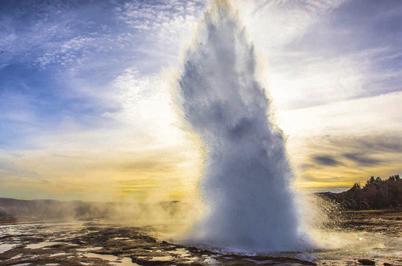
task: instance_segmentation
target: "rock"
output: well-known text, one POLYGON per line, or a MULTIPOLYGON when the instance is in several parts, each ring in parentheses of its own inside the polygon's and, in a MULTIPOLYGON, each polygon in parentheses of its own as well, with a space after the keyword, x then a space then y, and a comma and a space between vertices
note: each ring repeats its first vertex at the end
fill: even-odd
POLYGON ((359 259, 358 262, 363 265, 375 265, 375 261, 368 259, 359 259))

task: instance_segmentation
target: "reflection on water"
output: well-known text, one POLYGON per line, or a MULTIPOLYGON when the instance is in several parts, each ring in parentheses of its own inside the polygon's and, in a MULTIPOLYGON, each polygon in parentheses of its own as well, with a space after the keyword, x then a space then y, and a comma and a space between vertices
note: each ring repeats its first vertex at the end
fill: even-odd
POLYGON ((12 244, 0 244, 0 253, 3 253, 9 250, 14 248, 16 245, 12 244))
POLYGON ((126 258, 126 257, 120 259, 119 257, 113 255, 109 255, 92 253, 84 253, 83 255, 84 257, 93 258, 98 258, 109 263, 113 265, 127 266, 132 265, 139 265, 134 263, 133 263, 130 258, 126 258))
POLYGON ((85 248, 78 248, 77 251, 85 252, 94 251, 100 250, 103 248, 101 247, 89 247, 85 248))
POLYGON ((26 248, 33 249, 37 249, 44 248, 50 246, 59 244, 63 244, 63 242, 53 242, 46 241, 42 242, 33 244, 30 244, 26 245, 26 248))

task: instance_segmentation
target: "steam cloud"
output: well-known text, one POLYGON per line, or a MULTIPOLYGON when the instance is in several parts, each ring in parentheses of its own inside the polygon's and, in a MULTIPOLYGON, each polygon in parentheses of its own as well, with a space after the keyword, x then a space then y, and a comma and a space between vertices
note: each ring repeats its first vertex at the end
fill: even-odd
POLYGON ((201 182, 202 197, 209 209, 206 215, 195 227, 191 239, 195 244, 235 251, 254 252, 269 252, 301 249, 303 241, 298 231, 299 223, 293 194, 289 187, 289 183, 293 176, 288 161, 285 149, 283 136, 267 118, 270 104, 262 88, 256 79, 256 63, 253 48, 247 41, 244 29, 240 27, 237 17, 227 1, 214 1, 205 15, 196 45, 186 54, 183 72, 179 80, 180 94, 185 117, 204 142, 207 154, 204 177, 201 182))

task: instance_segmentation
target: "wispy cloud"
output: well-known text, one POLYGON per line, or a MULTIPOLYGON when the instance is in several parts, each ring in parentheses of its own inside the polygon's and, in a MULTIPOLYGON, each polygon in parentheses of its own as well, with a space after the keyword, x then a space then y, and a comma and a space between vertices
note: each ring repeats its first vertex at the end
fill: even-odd
POLYGON ((394 10, 400 10, 402 5, 396 2, 382 3, 371 1, 255 1, 240 1, 242 6, 241 12, 247 24, 250 35, 256 45, 266 56, 263 61, 267 62, 267 70, 263 78, 268 80, 269 89, 279 110, 303 108, 339 101, 378 95, 401 90, 401 60, 400 47, 402 43, 402 35, 396 26, 401 23, 394 10))
MULTIPOLYGON (((125 176, 127 184, 139 184, 126 176, 134 173, 134 168, 143 168, 154 159, 156 168, 181 169, 190 176, 198 176, 189 170, 197 168, 190 161, 199 159, 195 148, 189 149, 191 136, 186 135, 172 100, 171 76, 166 73, 166 68, 179 68, 181 47, 192 39, 196 25, 207 3, 203 0, 135 1, 7 1, 2 1, 0 15, 0 163, 2 177, 13 176, 15 192, 20 183, 30 184, 36 180, 50 182, 55 178, 69 184, 72 192, 77 181, 67 181, 74 176, 87 176, 96 185, 96 177, 125 176), (145 155, 153 152, 177 159, 168 161, 145 155), (54 169, 35 168, 44 161, 55 163, 54 169), (10 157, 12 153, 25 154, 23 161, 10 157), (103 174, 95 170, 112 161, 103 174), (64 156, 65 164, 57 160, 55 155, 64 156), (132 152, 135 159, 126 157, 125 152, 132 152), (71 171, 68 177, 59 174, 71 171), (143 153, 146 158, 136 157, 143 153)), ((260 78, 266 81, 275 106, 277 120, 289 139, 289 152, 298 165, 309 166, 299 168, 300 176, 304 176, 307 185, 318 185, 320 177, 326 180, 319 185, 344 186, 363 176, 387 174, 400 169, 401 140, 397 137, 402 133, 401 85, 402 53, 401 17, 402 3, 395 1, 292 1, 238 0, 239 12, 251 40, 255 45, 263 70, 260 78)), ((38 182, 34 189, 40 190, 38 182)))
MULTIPOLYGON (((128 106, 145 106, 141 102, 141 97, 126 99, 121 95, 123 86, 127 97, 130 89, 147 91, 150 86, 159 86, 161 82, 139 86, 137 84, 150 79, 160 80, 159 73, 164 67, 176 65, 179 60, 179 48, 188 34, 205 4, 205 1, 156 1, 152 3, 140 1, 126 1, 122 2, 106 1, 97 3, 89 1, 74 1, 66 2, 28 1, 19 4, 10 1, 4 4, 0 16, 0 96, 0 104, 4 123, 3 140, 2 145, 13 142, 6 136, 15 135, 18 143, 35 142, 67 126, 74 130, 88 126, 95 130, 106 125, 115 126, 125 116, 128 106), (137 83, 132 76, 125 86, 116 85, 133 68, 137 73, 137 83), (22 128, 21 134, 14 135, 20 124, 22 128)), ((151 93, 158 95, 164 88, 154 88, 151 93)), ((137 113, 135 117, 126 121, 132 121, 140 117, 137 113)), ((148 117, 148 122, 158 117, 148 117)))
POLYGON ((346 153, 342 155, 347 159, 352 161, 361 166, 365 166, 378 165, 384 162, 383 160, 373 158, 371 155, 362 153, 346 153))
POLYGON ((368 132, 363 135, 354 135, 323 136, 312 141, 305 140, 303 144, 304 148, 296 147, 304 152, 298 154, 301 160, 297 162, 302 164, 298 167, 301 179, 298 181, 303 187, 342 186, 349 186, 356 182, 364 182, 369 176, 376 175, 385 177, 402 171, 402 161, 400 157, 402 150, 402 140, 398 133, 382 133, 368 132))
POLYGON ((335 166, 343 164, 340 162, 332 156, 330 155, 314 155, 312 159, 317 164, 327 166, 335 166))

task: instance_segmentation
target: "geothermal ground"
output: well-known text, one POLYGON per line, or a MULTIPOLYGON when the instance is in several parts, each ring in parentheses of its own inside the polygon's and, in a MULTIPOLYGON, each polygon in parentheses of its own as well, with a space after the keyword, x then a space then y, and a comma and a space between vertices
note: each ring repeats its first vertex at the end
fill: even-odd
POLYGON ((346 212, 331 237, 339 233, 341 241, 353 241, 337 249, 315 251, 311 252, 284 254, 275 254, 252 256, 244 256, 207 251, 158 240, 156 232, 161 229, 148 227, 137 228, 93 222, 83 223, 46 223, 24 224, 6 224, 0 225, 0 265, 168 265, 334 265, 402 265, 402 211, 362 211, 360 212, 346 212))

